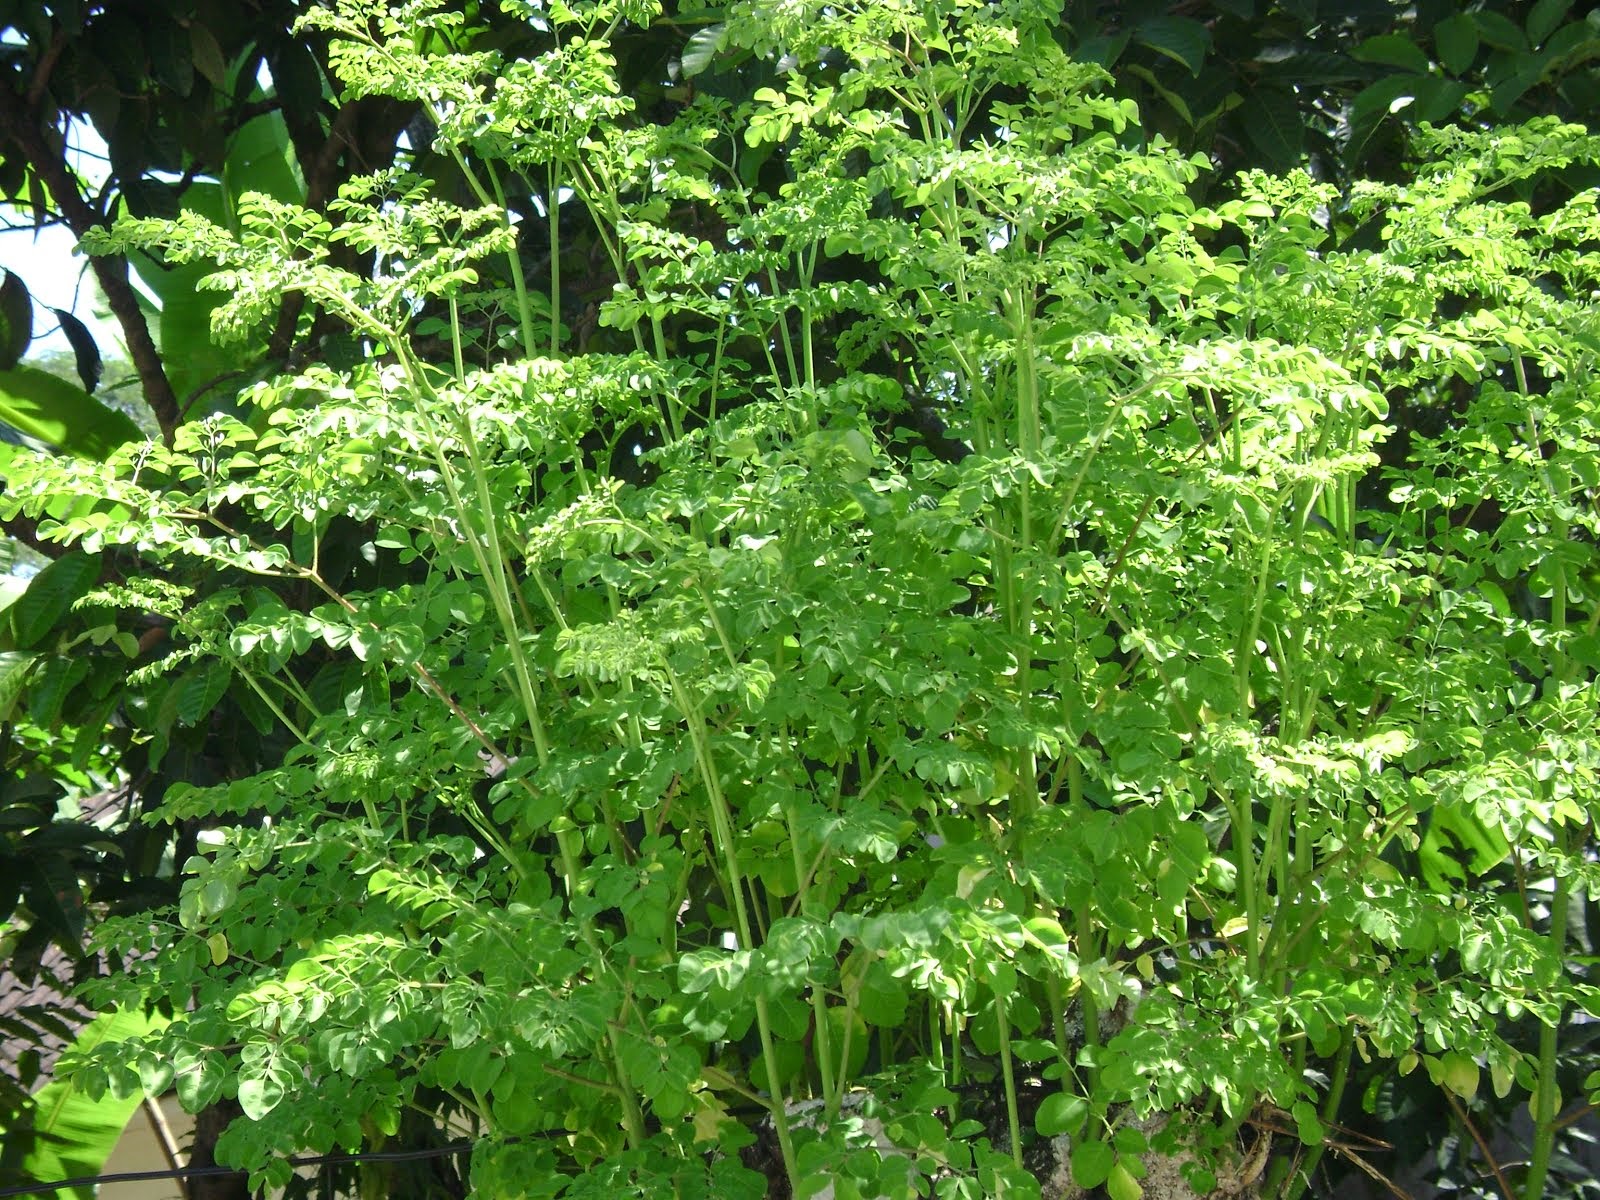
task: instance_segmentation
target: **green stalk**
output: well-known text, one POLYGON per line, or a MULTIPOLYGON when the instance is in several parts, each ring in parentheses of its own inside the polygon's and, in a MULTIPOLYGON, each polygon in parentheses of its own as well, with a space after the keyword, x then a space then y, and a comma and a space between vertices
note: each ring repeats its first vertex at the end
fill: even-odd
MULTIPOLYGON (((1541 1025, 1539 1040, 1537 1090, 1532 1106, 1535 1128, 1523 1200, 1542 1200, 1557 1128, 1558 1104, 1557 1074, 1560 1030, 1564 1019, 1564 1006, 1559 1006, 1551 1023, 1541 1025)), ((1570 893, 1569 880, 1559 875, 1555 880, 1550 915, 1549 942, 1552 954, 1560 961, 1564 960, 1570 893)))
MULTIPOLYGON (((728 892, 732 900, 740 945, 745 949, 754 949, 755 945, 731 816, 712 758, 707 734, 698 704, 692 703, 676 673, 667 665, 666 670, 675 702, 684 718, 700 776, 706 789, 714 842, 721 858, 728 892)), ((773 1091, 771 1113, 787 1178, 793 1191, 799 1191, 799 1174, 783 1098, 778 1091, 779 1073, 768 1005, 764 993, 758 992, 755 999, 758 1032, 769 1083, 773 1091)))
POLYGON ((547 169, 547 215, 550 249, 550 353, 552 358, 560 358, 561 309, 560 220, 559 204, 560 200, 561 174, 559 161, 553 161, 547 169))
MULTIPOLYGON (((820 986, 810 988, 816 1058, 819 1068, 826 1118, 829 1122, 836 1117, 842 1094, 842 1088, 836 1088, 832 1057, 831 1034, 824 991, 820 986)), ((808 876, 801 854, 798 831, 792 808, 785 804, 784 813, 788 829, 792 858, 796 873, 799 903, 802 912, 811 915, 814 908, 808 876)))
MULTIPOLYGON (((1354 1028, 1347 1025, 1341 1036, 1340 1046, 1336 1053, 1333 1076, 1321 1110, 1321 1119, 1325 1128, 1331 1128, 1336 1121, 1349 1075, 1354 1046, 1354 1028)), ((1326 1150, 1327 1142, 1325 1137, 1323 1142, 1308 1148, 1305 1158, 1292 1178, 1285 1181, 1281 1200, 1298 1200, 1309 1185, 1311 1177, 1326 1150)))
POLYGON ((1020 1121, 1014 1066, 1011 1045, 1008 1011, 1005 997, 997 981, 992 984, 994 995, 1007 1114, 1008 1129, 1014 1163, 1019 1169, 1023 1167, 1020 1121))
MULTIPOLYGON (((1552 1020, 1540 1028, 1538 1062, 1538 1088, 1532 1107, 1535 1128, 1523 1200, 1542 1200, 1556 1133, 1558 1094, 1556 1077, 1561 1026, 1565 1017, 1565 1005, 1558 1005, 1552 1020)), ((1553 879, 1548 936, 1550 952, 1558 963, 1564 963, 1571 892, 1569 878, 1558 873, 1553 879)), ((1551 625, 1559 635, 1566 633, 1568 593, 1564 567, 1558 566, 1552 590, 1551 625)), ((1558 505, 1565 499, 1570 481, 1563 470, 1558 481, 1554 468, 1547 477, 1553 504, 1558 505)), ((1563 650, 1555 668, 1555 684, 1564 684, 1570 673, 1570 663, 1563 650)), ((1566 521, 1556 516, 1554 533, 1564 543, 1570 533, 1566 521)), ((1558 855, 1568 853, 1567 837, 1558 829, 1553 838, 1558 855)), ((1519 382, 1525 391, 1526 385, 1520 356, 1515 360, 1519 382)))

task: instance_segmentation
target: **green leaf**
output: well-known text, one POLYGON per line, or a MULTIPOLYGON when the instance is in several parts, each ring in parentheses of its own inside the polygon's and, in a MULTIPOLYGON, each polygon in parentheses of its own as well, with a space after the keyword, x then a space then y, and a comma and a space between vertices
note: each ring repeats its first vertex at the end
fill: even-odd
POLYGON ((707 71, 724 44, 726 29, 724 24, 718 23, 696 31, 689 39, 680 58, 682 74, 688 79, 707 71))
POLYGON ((1211 35, 1207 26, 1191 18, 1174 16, 1158 16, 1144 20, 1133 34, 1135 41, 1185 66, 1195 75, 1199 74, 1211 43, 1211 35))
POLYGON ((1300 105, 1291 91, 1275 87, 1260 87, 1252 91, 1246 99, 1246 106, 1254 118, 1246 126, 1250 139, 1275 170, 1288 170, 1299 164, 1303 152, 1304 126, 1300 105))
POLYGON ((1501 13, 1485 10, 1471 14, 1482 40, 1496 49, 1514 52, 1522 52, 1528 50, 1528 42, 1522 30, 1501 13))
POLYGON ((228 69, 220 45, 212 32, 204 22, 196 20, 190 23, 189 31, 193 66, 214 88, 223 89, 227 86, 228 69))
POLYGON ((1359 61, 1394 67, 1419 74, 1427 74, 1431 65, 1427 55, 1410 39, 1400 34, 1388 34, 1367 38, 1351 51, 1351 56, 1359 61))
POLYGON ((1040 1106, 1035 1118, 1036 1129, 1042 1136, 1051 1137, 1061 1134, 1076 1134, 1089 1114, 1089 1101, 1083 1097, 1065 1092, 1060 1092, 1046 1098, 1040 1106))
POLYGON ((143 439, 139 428, 129 417, 97 401, 85 391, 38 368, 19 366, 0 372, 0 420, 25 434, 73 456, 104 460, 119 444, 143 439))
POLYGON ((1534 46, 1542 46, 1547 38, 1561 23, 1572 6, 1572 0, 1538 0, 1529 12, 1526 23, 1526 32, 1529 42, 1534 46))
POLYGON ((16 644, 23 649, 33 648, 53 629, 75 601, 87 593, 99 577, 101 564, 99 556, 72 549, 48 565, 31 581, 27 590, 11 607, 10 613, 16 644))
POLYGON ((194 727, 214 708, 228 688, 233 674, 223 660, 213 661, 186 671, 178 684, 177 717, 185 726, 194 727))
POLYGON ((32 299, 28 289, 19 276, 7 269, 0 285, 0 370, 11 370, 26 352, 31 340, 32 318, 32 299))
POLYGON ((1074 1145, 1070 1154, 1070 1163, 1073 1183, 1088 1190, 1097 1187, 1106 1181, 1116 1163, 1117 1155, 1111 1144, 1095 1140, 1085 1140, 1074 1145))
POLYGON ((1144 1193, 1141 1185, 1130 1169, 1123 1161, 1119 1160, 1111 1169, 1106 1180, 1106 1191, 1111 1200, 1140 1200, 1144 1193))
POLYGON ((0 720, 10 721, 17 701, 26 683, 29 672, 38 656, 20 650, 0 651, 0 720))
MULTIPOLYGON (((137 1093, 120 1099, 107 1092, 95 1100, 67 1079, 49 1084, 35 1096, 36 1111, 34 1141, 18 1167, 29 1178, 45 1181, 98 1175, 119 1140, 141 1098, 137 1093)), ((165 1018, 136 1011, 104 1014, 94 1019, 79 1034, 66 1053, 73 1057, 86 1054, 102 1043, 127 1041, 158 1030, 168 1024, 165 1018)), ((94 1188, 54 1192, 54 1196, 92 1199, 94 1188)))
POLYGON ((1298 1137, 1305 1145, 1320 1145, 1325 1136, 1325 1129, 1314 1105, 1304 1099, 1293 1104, 1292 1114, 1296 1124, 1298 1137))
POLYGON ((1437 23, 1434 28, 1435 47, 1443 66, 1453 74, 1460 75, 1469 69, 1476 57, 1480 42, 1477 26, 1469 15, 1457 13, 1437 23))
POLYGON ((280 1081, 270 1072, 265 1075, 241 1080, 238 1092, 239 1105, 250 1120, 260 1120, 269 1114, 283 1099, 285 1091, 280 1081))

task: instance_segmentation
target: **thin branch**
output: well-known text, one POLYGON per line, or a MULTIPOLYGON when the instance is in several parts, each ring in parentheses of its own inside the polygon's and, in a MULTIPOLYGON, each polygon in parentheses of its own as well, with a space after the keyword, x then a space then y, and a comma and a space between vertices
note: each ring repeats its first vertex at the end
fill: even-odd
POLYGON ((1456 1096, 1447 1089, 1441 1089, 1455 1114, 1468 1131, 1494 1176, 1502 1195, 1508 1200, 1515 1200, 1515 1195, 1498 1162, 1491 1152, 1490 1147, 1456 1096))

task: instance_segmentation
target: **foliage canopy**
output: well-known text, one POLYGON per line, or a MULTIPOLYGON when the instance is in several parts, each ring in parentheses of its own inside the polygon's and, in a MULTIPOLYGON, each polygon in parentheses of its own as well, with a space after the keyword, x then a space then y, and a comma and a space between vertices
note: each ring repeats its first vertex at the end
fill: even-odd
MULTIPOLYGON (((738 103, 707 88, 647 121, 616 72, 616 44, 657 15, 646 2, 502 6, 550 37, 550 49, 512 57, 470 40, 462 12, 424 1, 385 11, 345 0, 305 13, 346 93, 422 105, 427 134, 395 168, 350 179, 325 208, 263 190, 120 223, 90 246, 205 274, 217 343, 262 344, 294 295, 346 328, 347 357, 261 380, 221 411, 104 458, 16 456, 0 507, 77 550, 34 602, 168 616, 171 650, 137 668, 152 759, 223 710, 255 726, 260 764, 164 791, 149 820, 204 829, 171 909, 107 921, 102 942, 138 960, 94 990, 104 1003, 168 1005, 171 1024, 79 1056, 75 1077, 89 1092, 177 1089, 191 1108, 234 1097, 245 1112, 221 1148, 260 1184, 289 1183, 288 1154, 392 1139, 417 1107, 476 1138, 470 1184, 481 1195, 763 1195, 770 1183, 737 1154, 770 1133, 776 1175, 798 1195, 1038 1195, 1026 1145, 1060 1137, 1075 1184, 1131 1198, 1157 1155, 1188 1147, 1183 1171, 1201 1194, 1273 1144, 1265 1183, 1292 1196, 1312 1179, 1352 1077, 1425 1077, 1462 1103, 1487 1090, 1528 1100, 1537 1131, 1522 1190, 1540 1195, 1561 1116, 1557 1032, 1595 993, 1569 965, 1568 911, 1598 884, 1586 849, 1595 796, 1597 633, 1596 192, 1559 187, 1600 158, 1594 137, 1551 116, 1509 130, 1420 129, 1412 178, 1337 188, 1304 172, 1243 174, 1227 199, 1203 202, 1210 159, 1140 134, 1139 109, 1058 44, 1059 12, 1035 2, 734 3, 692 52, 793 59, 785 75, 738 103), (567 302, 570 238, 602 255, 592 310, 567 302), (102 562, 133 560, 164 582, 93 581, 102 562), (1395 429, 1401 405, 1446 418, 1395 429)), ((17 601, 15 666, 46 676, 71 654, 17 601)))

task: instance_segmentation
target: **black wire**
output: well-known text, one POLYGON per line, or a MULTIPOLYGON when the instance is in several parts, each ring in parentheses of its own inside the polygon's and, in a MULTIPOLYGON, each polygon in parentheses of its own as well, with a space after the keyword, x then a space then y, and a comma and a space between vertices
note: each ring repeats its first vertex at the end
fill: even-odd
MULTIPOLYGON (((247 1173, 230 1167, 212 1166, 104 1174, 0 1188, 0 1198, 59 1191, 108 1183, 137 1182, 174 1178, 192 1178, 241 1175, 247 1173)), ((293 1167, 381 1162, 414 1161, 447 1156, 471 1150, 475 1143, 470 1141, 460 1141, 433 1148, 402 1151, 379 1151, 355 1153, 292 1157, 287 1160, 293 1167)))

